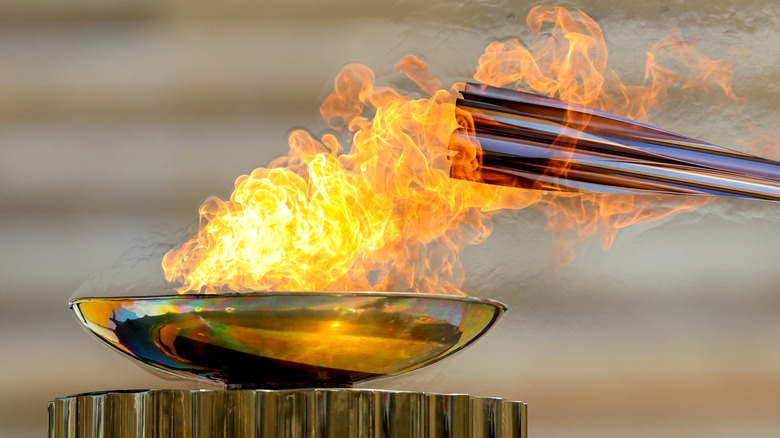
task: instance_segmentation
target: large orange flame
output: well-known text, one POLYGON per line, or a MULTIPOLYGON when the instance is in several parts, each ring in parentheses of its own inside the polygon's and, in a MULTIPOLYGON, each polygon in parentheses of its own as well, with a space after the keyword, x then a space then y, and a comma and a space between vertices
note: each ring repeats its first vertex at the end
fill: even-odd
MULTIPOLYGON (((346 145, 333 134, 318 139, 299 129, 289 137, 290 154, 237 179, 231 199, 209 198, 200 209, 200 226, 197 235, 165 255, 163 262, 166 278, 181 290, 203 292, 269 290, 402 290, 435 293, 459 293, 464 277, 457 253, 462 246, 482 242, 490 233, 490 216, 502 208, 520 209, 535 204, 547 210, 550 228, 557 230, 562 247, 569 248, 578 238, 599 233, 608 247, 618 229, 633 223, 651 220, 703 203, 702 199, 661 209, 659 199, 624 195, 560 194, 478 185, 478 144, 448 144, 458 122, 468 126, 468 117, 457 116, 454 100, 461 83, 444 90, 423 61, 408 55, 395 67, 416 82, 431 98, 415 99, 390 88, 376 85, 373 71, 360 64, 349 64, 336 78, 332 94, 322 103, 321 114, 331 127, 345 134, 346 145), (473 162, 471 181, 449 178, 451 147, 460 152, 455 159, 473 162)), ((674 33, 654 46, 648 54, 647 85, 625 86, 614 72, 607 68, 607 49, 599 26, 586 14, 557 7, 535 7, 526 20, 536 43, 527 48, 517 40, 490 43, 480 61, 474 79, 492 85, 519 88, 646 121, 649 108, 663 101, 670 86, 718 88, 730 98, 731 64, 707 59, 674 33), (686 63, 688 72, 684 75, 661 65, 663 59, 686 63), (550 35, 542 34, 551 25, 550 35)), ((571 258, 571 253, 564 252, 563 262, 571 258)))
POLYGON ((374 85, 374 73, 365 66, 355 64, 347 66, 336 78, 334 93, 323 102, 322 115, 334 127, 352 132, 352 146, 347 153, 334 135, 327 135, 318 140, 301 129, 290 134, 290 154, 238 180, 229 201, 212 197, 200 208, 201 226, 197 236, 167 254, 163 262, 168 280, 181 283, 181 291, 200 290, 212 292, 223 287, 234 291, 257 290, 407 290, 458 294, 463 278, 456 252, 462 244, 479 242, 490 233, 485 221, 491 210, 510 203, 523 207, 536 200, 537 193, 517 193, 449 178, 448 142, 456 126, 453 92, 439 90, 429 99, 412 99, 391 89, 374 85), (367 112, 373 113, 373 119, 362 115, 367 112))

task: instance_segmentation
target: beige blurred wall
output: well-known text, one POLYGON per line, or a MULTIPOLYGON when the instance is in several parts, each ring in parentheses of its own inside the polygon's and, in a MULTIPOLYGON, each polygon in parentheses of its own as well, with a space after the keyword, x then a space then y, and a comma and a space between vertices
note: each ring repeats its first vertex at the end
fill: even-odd
MULTIPOLYGON (((531 5, 514 2, 377 2, 300 0, 273 6, 260 2, 180 2, 126 3, 92 0, 22 2, 13 0, 0 3, 0 294, 0 435, 26 437, 45 433, 47 400, 80 392, 126 388, 189 387, 193 384, 157 378, 89 338, 65 306, 72 292, 94 273, 109 267, 135 240, 157 232, 173 234, 193 222, 198 204, 209 195, 228 195, 235 177, 285 152, 286 132, 299 125, 320 133, 317 108, 338 68, 355 59, 370 64, 383 81, 409 86, 393 75, 393 63, 407 51, 424 58, 446 82, 466 79, 484 45, 492 38, 524 33, 523 20, 531 5)), ((719 201, 697 211, 623 230, 610 251, 604 252, 594 239, 579 247, 576 261, 558 270, 551 270, 552 239, 540 211, 526 210, 498 216, 493 238, 465 252, 468 293, 505 300, 511 310, 490 337, 454 358, 407 377, 377 382, 375 387, 496 395, 529 402, 533 437, 598 436, 774 437, 780 429, 780 275, 777 268, 780 245, 778 205, 745 201, 719 201)), ((728 56, 729 47, 744 46, 753 54, 735 70, 735 90, 748 99, 740 115, 770 134, 775 133, 780 99, 778 15, 772 1, 728 3, 657 1, 623 7, 623 1, 600 0, 576 3, 600 22, 610 45, 610 65, 631 80, 641 80, 644 52, 674 25, 711 57, 728 56)), ((658 118, 664 126, 734 148, 751 134, 731 109, 684 94, 658 118)))

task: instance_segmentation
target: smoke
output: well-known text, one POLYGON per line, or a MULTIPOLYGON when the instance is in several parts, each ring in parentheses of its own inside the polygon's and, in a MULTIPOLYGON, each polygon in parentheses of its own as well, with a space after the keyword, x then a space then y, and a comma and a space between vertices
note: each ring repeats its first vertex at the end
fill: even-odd
POLYGON ((144 237, 139 237, 133 240, 128 248, 106 269, 95 274, 87 280, 75 291, 70 300, 92 297, 116 297, 139 296, 166 295, 177 293, 165 279, 160 261, 166 253, 196 229, 196 223, 185 229, 177 231, 167 226, 161 226, 150 232, 144 237))

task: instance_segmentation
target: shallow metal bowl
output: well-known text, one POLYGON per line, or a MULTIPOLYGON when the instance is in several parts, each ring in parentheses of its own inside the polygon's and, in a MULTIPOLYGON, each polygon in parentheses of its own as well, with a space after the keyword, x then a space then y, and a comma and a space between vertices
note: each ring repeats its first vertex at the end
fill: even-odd
POLYGON ((86 328, 104 342, 139 362, 182 377, 221 382, 233 388, 336 387, 407 372, 440 360, 468 346, 488 330, 506 310, 506 306, 496 301, 469 297, 412 293, 360 293, 288 292, 284 293, 254 293, 230 295, 182 295, 147 297, 83 298, 72 301, 70 305, 86 328))

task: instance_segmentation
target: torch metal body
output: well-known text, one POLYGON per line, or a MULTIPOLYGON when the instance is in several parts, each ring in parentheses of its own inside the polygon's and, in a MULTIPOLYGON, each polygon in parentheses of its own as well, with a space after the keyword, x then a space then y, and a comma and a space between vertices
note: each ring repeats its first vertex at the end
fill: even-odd
POLYGON ((467 84, 456 106, 471 117, 453 136, 451 148, 463 150, 464 143, 477 148, 476 172, 463 168, 476 165, 474 161, 454 160, 450 176, 461 178, 477 175, 479 181, 491 184, 533 189, 625 194, 668 194, 734 197, 780 201, 780 162, 731 150, 592 108, 528 93, 476 84, 467 84))
POLYGON ((49 438, 74 438, 125 437, 129 438, 192 437, 356 438, 402 438, 419 437, 442 438, 527 438, 527 405, 521 402, 459 394, 437 394, 431 393, 349 389, 297 389, 289 390, 149 390, 92 393, 59 398, 49 403, 49 438))

